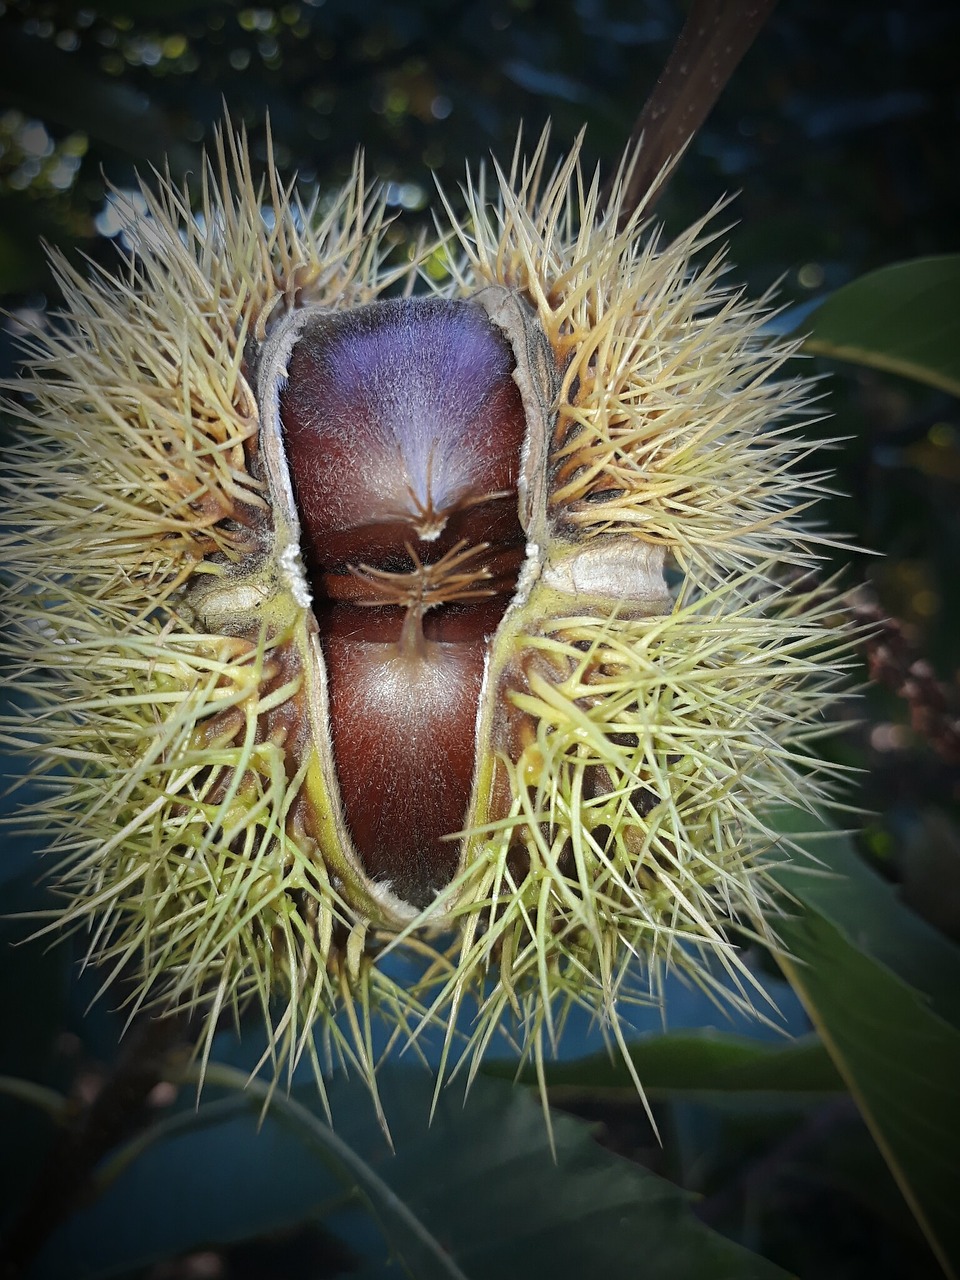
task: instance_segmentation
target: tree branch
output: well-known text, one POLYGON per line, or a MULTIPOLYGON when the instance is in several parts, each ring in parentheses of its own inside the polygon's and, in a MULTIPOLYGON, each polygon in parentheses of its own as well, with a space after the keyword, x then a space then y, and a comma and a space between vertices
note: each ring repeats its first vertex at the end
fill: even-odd
MULTIPOLYGON (((627 149, 638 153, 629 175, 621 206, 621 223, 643 202, 649 209, 664 188, 663 181, 654 193, 653 186, 666 165, 676 158, 705 121, 717 99, 776 4, 776 0, 693 0, 687 19, 666 64, 636 122, 627 149)), ((603 204, 610 200, 614 179, 606 184, 603 204)))

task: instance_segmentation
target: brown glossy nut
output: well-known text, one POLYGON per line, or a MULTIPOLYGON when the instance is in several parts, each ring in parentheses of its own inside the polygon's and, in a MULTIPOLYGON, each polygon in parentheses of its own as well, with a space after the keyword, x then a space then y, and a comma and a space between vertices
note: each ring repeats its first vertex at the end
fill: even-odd
POLYGON ((329 680, 333 757, 348 830, 366 874, 417 907, 425 907, 455 873, 460 855, 453 835, 465 825, 473 775, 480 689, 490 641, 511 597, 524 550, 516 497, 525 422, 510 345, 479 305, 467 301, 415 297, 310 318, 300 329, 280 396, 280 419, 304 536, 304 552, 329 680))

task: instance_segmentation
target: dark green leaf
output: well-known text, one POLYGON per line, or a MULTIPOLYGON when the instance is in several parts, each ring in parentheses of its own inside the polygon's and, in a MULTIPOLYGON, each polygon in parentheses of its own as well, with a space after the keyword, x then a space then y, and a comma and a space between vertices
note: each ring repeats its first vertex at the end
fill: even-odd
POLYGON ((960 396, 960 310, 956 304, 960 293, 960 255, 942 255, 895 264, 867 274, 836 291, 804 321, 803 328, 809 335, 803 346, 809 352, 867 365, 925 382, 960 396))
MULTIPOLYGON (((760 1091, 807 1096, 839 1091, 845 1088, 821 1042, 812 1037, 786 1043, 773 1043, 706 1030, 698 1032, 651 1036, 629 1044, 630 1055, 649 1098, 760 1091)), ((544 1076, 551 1087, 583 1089, 634 1088, 629 1071, 618 1055, 595 1054, 575 1061, 547 1063, 544 1076)), ((488 1070, 499 1075, 509 1074, 508 1064, 497 1064, 488 1070)), ((521 1077, 533 1081, 536 1075, 531 1069, 521 1077)))
POLYGON ((929 1001, 930 1009, 960 1028, 960 948, 914 913, 900 900, 895 887, 882 880, 858 855, 848 835, 795 809, 776 814, 774 828, 796 840, 815 861, 777 868, 776 880, 793 898, 835 925, 853 946, 883 964, 929 1001))
MULTIPOLYGON (((578 1275, 634 1278, 642 1257, 644 1280, 774 1280, 785 1273, 698 1223, 683 1191, 596 1146, 584 1124, 562 1116, 554 1117, 557 1160, 552 1159, 542 1113, 530 1094, 500 1082, 479 1078, 465 1106, 453 1090, 443 1092, 432 1124, 427 1123, 433 1087, 429 1073, 393 1067, 382 1074, 381 1089, 398 1153, 389 1153, 361 1084, 339 1080, 330 1091, 340 1138, 371 1173, 359 1190, 372 1201, 388 1243, 356 1235, 356 1214, 326 1213, 326 1224, 364 1250, 364 1277, 397 1276, 397 1257, 418 1277, 457 1275, 532 1280, 578 1275), (396 1205, 422 1225, 433 1243, 421 1254, 398 1224, 396 1205), (385 1200, 375 1191, 378 1177, 387 1189, 385 1200)), ((247 1237, 322 1214, 354 1190, 329 1172, 328 1152, 320 1151, 322 1122, 299 1123, 294 1112, 306 1102, 316 1110, 315 1093, 296 1090, 292 1107, 282 1102, 257 1131, 258 1096, 251 1096, 249 1116, 230 1114, 232 1103, 211 1102, 129 1166, 98 1202, 67 1223, 49 1244, 35 1278, 107 1276, 190 1248, 247 1237), (228 1108, 208 1123, 208 1107, 228 1108)))
POLYGON ((960 1030, 946 1019, 957 1015, 958 950, 913 915, 859 860, 843 836, 822 829, 809 843, 810 851, 830 868, 831 875, 811 875, 798 869, 780 868, 776 876, 794 898, 794 915, 776 925, 789 957, 780 961, 860 1108, 905 1197, 947 1274, 955 1277, 960 1259, 960 1219, 955 1211, 960 1183, 960 1030))
POLYGON ((796 960, 782 962, 858 1104, 904 1195, 948 1275, 955 1276, 960 1257, 960 1218, 957 1214, 957 1196, 960 1185, 960 1088, 960 1032, 931 1013, 922 997, 878 963, 862 953, 825 918, 812 910, 782 926, 782 938, 796 960))

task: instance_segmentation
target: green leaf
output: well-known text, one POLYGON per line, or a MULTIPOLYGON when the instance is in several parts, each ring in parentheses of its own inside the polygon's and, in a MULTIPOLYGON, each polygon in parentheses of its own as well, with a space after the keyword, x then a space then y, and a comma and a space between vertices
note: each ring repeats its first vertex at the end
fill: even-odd
POLYGON ((259 1081, 247 1083, 247 1074, 233 1068, 210 1064, 205 1077, 212 1084, 231 1086, 268 1105, 275 1116, 315 1150, 323 1162, 345 1188, 356 1190, 374 1214, 410 1275, 429 1280, 466 1280, 464 1274, 439 1240, 402 1197, 396 1194, 369 1163, 333 1130, 327 1122, 318 1118, 308 1107, 293 1097, 278 1093, 259 1081))
POLYGON ((957 1194, 960 1187, 960 1153, 956 1139, 960 1133, 960 1032, 932 1014, 915 991, 853 946, 837 928, 813 911, 782 926, 782 937, 795 959, 781 962, 858 1103, 865 1120, 946 1274, 955 1278, 960 1260, 960 1219, 957 1214, 957 1194))
POLYGON ((776 881, 790 896, 834 924, 857 949, 884 965, 920 994, 939 1016, 960 1028, 960 948, 907 907, 899 897, 896 887, 881 879, 858 854, 849 836, 821 820, 794 809, 778 811, 771 820, 775 830, 795 841, 809 854, 810 861, 797 860, 776 870, 776 881))
POLYGON ((230 1099, 203 1103, 197 1115, 170 1123, 161 1141, 138 1155, 96 1203, 78 1214, 51 1239, 32 1280, 50 1280, 64 1274, 104 1277, 196 1247, 245 1238, 319 1216, 359 1254, 365 1278, 398 1276, 397 1260, 416 1278, 465 1276, 475 1280, 553 1280, 556 1276, 596 1274, 633 1280, 642 1257, 644 1280, 783 1280, 785 1272, 700 1224, 690 1209, 688 1196, 670 1183, 598 1147, 585 1124, 564 1116, 554 1116, 557 1159, 553 1160, 542 1113, 531 1095, 502 1082, 478 1078, 465 1104, 450 1088, 442 1093, 432 1124, 429 1120, 434 1082, 428 1072, 391 1066, 379 1080, 397 1151, 387 1148, 362 1084, 338 1079, 330 1088, 337 1124, 337 1149, 329 1145, 331 1131, 316 1115, 316 1091, 296 1088, 291 1099, 275 1098, 262 1125, 258 1127, 259 1091, 234 1096, 246 1100, 251 1113, 237 1117, 230 1099), (359 1191, 373 1208, 386 1239, 356 1233, 356 1194, 352 1213, 339 1208, 346 1194, 359 1191))
POLYGON ((794 915, 776 925, 789 956, 779 959, 856 1101, 903 1194, 947 1275, 956 1278, 960 1264, 960 1217, 955 1213, 960 1182, 960 1030, 946 1018, 956 1013, 956 992, 948 989, 958 973, 958 950, 912 915, 856 857, 843 836, 821 836, 809 848, 834 870, 844 867, 847 875, 817 876, 782 867, 776 877, 795 899, 794 915))
POLYGON ((804 321, 803 328, 809 335, 802 346, 805 351, 874 367, 921 381, 960 396, 960 255, 943 255, 904 262, 873 271, 836 291, 804 321))
MULTIPOLYGON (((759 1091, 817 1097, 846 1088, 823 1045, 813 1036, 783 1044, 762 1041, 708 1030, 645 1037, 627 1046, 648 1098, 708 1097, 712 1095, 759 1091)), ((619 1055, 609 1056, 601 1053, 570 1061, 548 1063, 543 1070, 550 1088, 590 1089, 625 1089, 635 1092, 630 1073, 619 1055)), ((514 1075, 509 1064, 492 1063, 487 1069, 489 1074, 514 1075)), ((537 1079, 534 1069, 526 1069, 519 1078, 533 1083, 537 1079)))

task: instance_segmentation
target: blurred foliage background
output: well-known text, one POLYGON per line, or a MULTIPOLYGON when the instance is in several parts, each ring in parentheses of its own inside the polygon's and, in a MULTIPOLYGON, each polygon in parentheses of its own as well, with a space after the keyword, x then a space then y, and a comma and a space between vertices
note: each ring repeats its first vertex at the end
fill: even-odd
MULTIPOLYGON (((202 146, 226 107, 265 159, 264 120, 270 114, 280 168, 322 188, 337 186, 360 145, 398 213, 397 241, 427 225, 436 181, 455 197, 465 161, 511 154, 519 123, 531 138, 551 119, 557 154, 586 125, 586 157, 610 170, 683 22, 678 0, 311 0, 253 7, 172 0, 106 0, 93 4, 0 0, 0 287, 7 313, 0 334, 0 369, 9 374, 23 321, 57 305, 40 240, 109 265, 121 227, 110 190, 131 191, 137 173, 168 164, 175 177, 198 170, 202 146)), ((960 251, 960 9, 945 0, 782 0, 684 159, 657 211, 675 232, 728 193, 738 197, 724 215, 737 275, 756 292, 776 284, 790 323, 802 324, 805 309, 871 269, 913 258, 960 251)), ((878 680, 846 708, 850 728, 828 749, 858 769, 850 801, 868 812, 856 847, 898 901, 932 925, 941 939, 960 940, 960 428, 957 400, 945 391, 872 369, 818 358, 831 419, 817 430, 837 438, 838 495, 824 504, 823 523, 883 556, 836 551, 851 585, 866 581, 877 612, 896 618, 897 663, 914 681, 878 680), (937 700, 939 739, 917 709, 923 698, 937 700)), ((922 1277, 940 1274, 850 1101, 829 1074, 791 1094, 784 1076, 745 1076, 720 1099, 709 1087, 712 1058, 679 1042, 653 1093, 664 1142, 657 1146, 636 1100, 587 1071, 559 1099, 594 1125, 604 1145, 702 1195, 701 1218, 758 1254, 755 1264, 688 1263, 663 1275, 771 1275, 759 1255, 803 1277, 922 1277), (702 1071, 688 1091, 672 1083, 695 1061, 702 1071)), ((243 1223, 215 1229, 211 1218, 157 1246, 149 1263, 133 1251, 79 1274, 251 1277, 381 1274, 364 1261, 359 1231, 293 1199, 299 1215, 260 1215, 239 1196, 243 1223), (256 1246, 224 1243, 279 1228, 285 1233, 256 1246)), ((26 946, 4 961, 0 983, 6 1034, 0 1069, 78 1094, 115 1055, 118 1024, 104 1012, 83 1022, 79 1012, 97 984, 76 986, 61 952, 26 946)), ((41 1160, 45 1144, 19 1111, 9 1110, 12 1160, 1 1176, 9 1198, 41 1160)), ((6 900, 10 908, 34 902, 25 856, 11 841, 6 900)), ((171 1149, 145 1204, 189 1158, 171 1149)), ((943 334, 960 336, 955 310, 945 306, 933 319, 943 334)), ((257 1140, 244 1128, 225 1160, 257 1140)), ((37 1274, 57 1276, 66 1245, 37 1274)), ((483 1128, 465 1129, 458 1160, 483 1128)), ((515 1273, 541 1274, 529 1259, 515 1273)))

